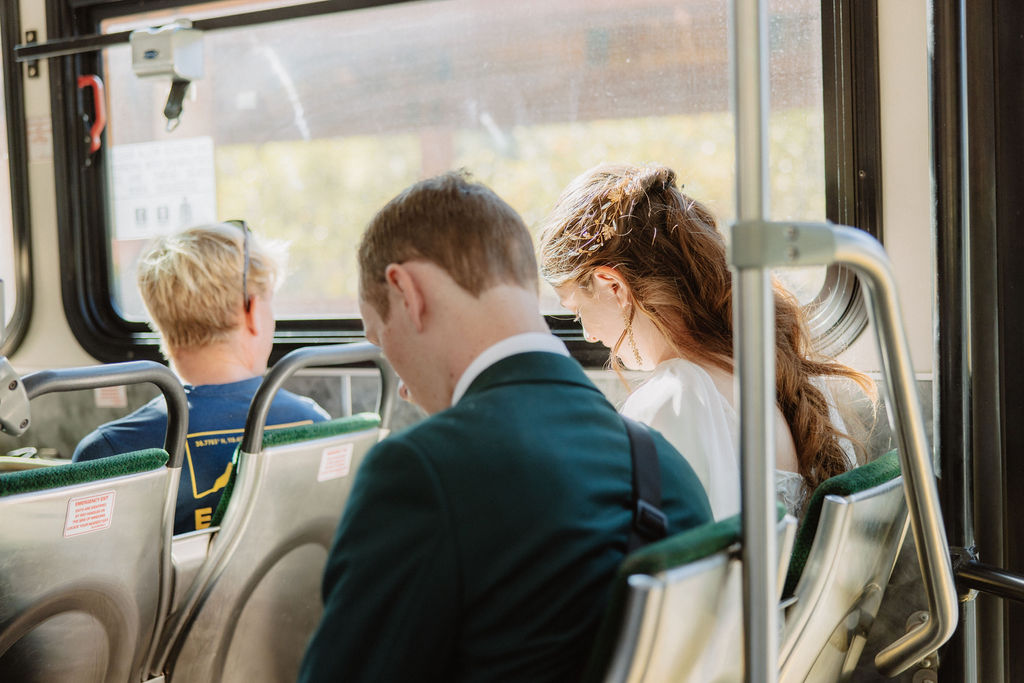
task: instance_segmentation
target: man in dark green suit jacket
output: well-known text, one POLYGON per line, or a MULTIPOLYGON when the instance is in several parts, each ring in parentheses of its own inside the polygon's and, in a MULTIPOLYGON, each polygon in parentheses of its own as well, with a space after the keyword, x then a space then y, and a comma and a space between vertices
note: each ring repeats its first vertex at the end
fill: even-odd
MULTIPOLYGON (((324 581, 324 614, 303 661, 300 681, 572 681, 581 674, 616 569, 626 551, 632 517, 631 450, 622 419, 547 328, 538 310, 537 275, 529 233, 516 213, 490 190, 454 173, 415 184, 385 206, 369 225, 360 249, 360 303, 368 339, 380 344, 414 398, 432 417, 376 445, 360 470, 328 560, 324 581)), ((663 506, 672 533, 712 520, 707 499, 689 464, 656 432, 663 506)))

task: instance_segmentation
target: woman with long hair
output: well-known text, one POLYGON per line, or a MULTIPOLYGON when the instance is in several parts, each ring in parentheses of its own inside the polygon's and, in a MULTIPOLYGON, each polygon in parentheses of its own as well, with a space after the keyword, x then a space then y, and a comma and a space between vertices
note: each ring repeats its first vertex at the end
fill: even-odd
MULTIPOLYGON (((541 275, 554 287, 563 305, 581 319, 587 339, 610 347, 612 368, 652 371, 650 377, 628 397, 621 412, 659 430, 687 459, 706 488, 716 520, 739 512, 738 420, 733 395, 733 331, 731 278, 724 242, 711 212, 677 188, 675 172, 666 167, 604 164, 577 177, 563 193, 542 230, 540 250, 541 275)), ((838 377, 852 380, 873 398, 875 389, 868 376, 814 352, 800 304, 782 286, 775 282, 777 395, 776 418, 776 486, 780 499, 798 517, 809 494, 819 483, 856 465, 855 450, 833 405, 823 378, 838 377)))

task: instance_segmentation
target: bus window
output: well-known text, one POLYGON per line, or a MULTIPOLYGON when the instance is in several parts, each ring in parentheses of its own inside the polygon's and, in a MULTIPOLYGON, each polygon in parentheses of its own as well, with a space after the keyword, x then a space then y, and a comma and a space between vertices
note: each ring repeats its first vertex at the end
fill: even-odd
MULTIPOLYGON (((128 321, 145 317, 134 285, 134 262, 149 237, 198 222, 244 217, 261 234, 291 242, 289 275, 274 299, 279 319, 331 319, 357 316, 355 246, 367 221, 383 202, 417 179, 462 166, 503 195, 535 229, 569 180, 601 161, 658 162, 674 167, 687 192, 709 204, 726 227, 733 216, 734 140, 729 100, 728 3, 724 0, 634 0, 615 2, 524 0, 514 3, 440 0, 220 29, 204 33, 205 73, 186 98, 179 127, 167 132, 162 113, 169 82, 142 80, 133 75, 128 45, 105 48, 102 60, 110 102, 107 147, 108 224, 115 305, 128 321)), ((822 110, 821 4, 813 0, 776 0, 771 3, 771 201, 773 218, 815 220, 825 218, 824 128, 822 110)), ((261 9, 269 4, 230 0, 106 19, 101 28, 107 33, 261 9)), ((824 278, 823 269, 794 279, 805 302, 814 298, 824 278)), ((544 286, 546 311, 565 313, 544 286)))

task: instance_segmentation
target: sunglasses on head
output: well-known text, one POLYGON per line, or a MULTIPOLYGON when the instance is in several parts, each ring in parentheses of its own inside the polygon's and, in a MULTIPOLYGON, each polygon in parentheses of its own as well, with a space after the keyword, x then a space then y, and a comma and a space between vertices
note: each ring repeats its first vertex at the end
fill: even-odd
POLYGON ((243 232, 243 248, 244 264, 242 274, 242 280, 243 300, 244 310, 248 313, 251 308, 251 301, 248 295, 247 288, 247 278, 250 265, 249 246, 249 242, 251 231, 247 224, 244 220, 236 219, 225 221, 228 223, 236 226, 243 232))

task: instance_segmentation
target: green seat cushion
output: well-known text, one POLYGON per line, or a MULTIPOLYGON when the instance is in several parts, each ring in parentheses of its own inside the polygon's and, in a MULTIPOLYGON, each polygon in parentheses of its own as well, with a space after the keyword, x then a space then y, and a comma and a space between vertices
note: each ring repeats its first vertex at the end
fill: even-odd
POLYGON ((263 448, 286 445, 311 440, 324 438, 376 428, 380 426, 381 420, 379 416, 373 413, 360 413, 351 416, 322 422, 281 429, 271 429, 265 430, 262 441, 263 448))
POLYGON ((807 506, 805 515, 799 527, 795 540, 784 591, 784 596, 791 596, 795 590, 807 561, 816 533, 825 497, 829 495, 846 496, 868 490, 892 480, 901 474, 897 450, 893 450, 872 462, 826 480, 816 488, 807 506))
MULTIPOLYGON (((264 431, 262 446, 265 449, 270 447, 281 446, 362 431, 379 427, 381 422, 380 417, 373 413, 361 413, 350 416, 322 422, 281 429, 269 429, 264 431)), ((239 450, 236 448, 233 460, 234 465, 225 488, 211 519, 211 526, 219 526, 222 520, 233 492, 238 466, 239 450)))
MULTIPOLYGON (((582 681, 603 681, 617 644, 629 591, 628 577, 639 574, 654 576, 665 571, 684 566, 726 550, 742 540, 741 515, 735 515, 724 519, 696 527, 641 548, 626 557, 618 569, 612 587, 604 617, 599 628, 582 681)), ((780 503, 777 507, 778 520, 787 512, 780 503)))
POLYGON ((50 467, 30 469, 0 474, 0 497, 53 489, 81 484, 153 470, 165 466, 169 456, 163 449, 147 449, 99 459, 50 467))

